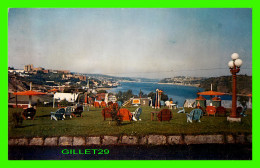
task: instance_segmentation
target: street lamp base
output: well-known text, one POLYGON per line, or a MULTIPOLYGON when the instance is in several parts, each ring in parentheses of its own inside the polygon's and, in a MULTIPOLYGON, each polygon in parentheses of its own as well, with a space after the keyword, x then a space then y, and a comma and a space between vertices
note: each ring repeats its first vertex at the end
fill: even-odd
POLYGON ((227 121, 232 122, 241 122, 241 118, 235 117, 237 118, 231 117, 228 116, 227 119, 227 121))

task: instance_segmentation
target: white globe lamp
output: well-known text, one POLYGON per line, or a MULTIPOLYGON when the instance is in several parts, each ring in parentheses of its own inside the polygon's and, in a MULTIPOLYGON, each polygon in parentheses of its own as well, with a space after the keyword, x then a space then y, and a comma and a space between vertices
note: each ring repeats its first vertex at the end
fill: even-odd
POLYGON ((237 53, 233 53, 231 56, 232 59, 234 60, 239 58, 239 54, 237 53))
POLYGON ((235 66, 240 67, 241 67, 242 63, 243 63, 241 59, 236 59, 234 63, 235 63, 235 66))
POLYGON ((229 61, 228 64, 229 67, 232 68, 234 67, 234 62, 233 61, 229 61))

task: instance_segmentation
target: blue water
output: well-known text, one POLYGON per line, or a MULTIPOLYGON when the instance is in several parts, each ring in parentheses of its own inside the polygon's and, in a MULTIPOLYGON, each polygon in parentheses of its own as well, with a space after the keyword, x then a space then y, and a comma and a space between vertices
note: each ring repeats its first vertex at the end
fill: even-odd
MULTIPOLYGON (((120 91, 125 92, 130 89, 133 91, 133 94, 138 95, 140 91, 141 90, 144 94, 148 94, 151 92, 155 92, 157 88, 158 89, 163 90, 165 94, 167 94, 170 100, 171 97, 175 103, 177 101, 179 105, 182 105, 184 103, 185 99, 195 99, 197 96, 197 92, 205 91, 204 90, 204 89, 197 87, 188 86, 174 85, 161 84, 155 83, 135 82, 136 83, 128 82, 121 82, 121 86, 108 90, 108 92, 117 93, 120 91)), ((221 96, 221 99, 224 100, 229 100, 231 99, 230 96, 224 95, 226 96, 221 96)), ((207 99, 210 99, 210 96, 203 96, 207 99)))

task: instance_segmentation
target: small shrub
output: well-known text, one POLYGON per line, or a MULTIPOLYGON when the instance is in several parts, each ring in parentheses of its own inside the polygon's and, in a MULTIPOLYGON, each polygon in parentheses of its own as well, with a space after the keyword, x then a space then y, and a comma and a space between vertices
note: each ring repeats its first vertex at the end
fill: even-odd
POLYGON ((113 108, 111 113, 112 115, 112 121, 115 121, 117 126, 120 126, 122 121, 120 117, 120 116, 117 115, 117 113, 118 109, 114 108, 113 108))
POLYGON ((238 99, 239 103, 244 107, 245 107, 247 103, 249 100, 250 99, 246 96, 239 96, 238 99))
POLYGON ((62 99, 64 100, 61 100, 59 104, 61 105, 59 106, 65 107, 69 105, 69 103, 66 99, 62 99))
POLYGON ((16 128, 20 126, 23 122, 23 117, 22 119, 21 113, 17 112, 16 112, 12 114, 12 120, 14 124, 15 129, 16 128))

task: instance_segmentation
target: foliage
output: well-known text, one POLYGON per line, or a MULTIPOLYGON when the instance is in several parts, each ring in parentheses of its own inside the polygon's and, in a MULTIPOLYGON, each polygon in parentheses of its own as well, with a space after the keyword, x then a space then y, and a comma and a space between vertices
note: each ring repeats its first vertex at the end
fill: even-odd
POLYGON ((134 96, 134 93, 133 95, 132 90, 129 90, 125 92, 120 91, 116 94, 117 100, 123 102, 128 100, 134 96))
MULTIPOLYGON (((200 87, 204 88, 206 90, 210 90, 211 88, 211 83, 213 86, 213 90, 216 91, 228 93, 232 93, 232 77, 231 75, 229 76, 214 77, 208 78, 200 82, 200 87)), ((242 75, 237 75, 237 93, 240 94, 248 94, 252 93, 252 76, 242 75)))
POLYGON ((249 100, 248 96, 239 96, 238 99, 239 102, 244 108, 246 105, 249 100))
MULTIPOLYGON (((163 91, 162 93, 161 98, 162 101, 167 101, 169 99, 167 93, 166 95, 163 91)), ((156 95, 156 93, 152 92, 151 91, 148 95, 148 97, 151 97, 153 101, 155 99, 156 95)))
POLYGON ((59 104, 61 105, 59 106, 65 107, 69 105, 69 103, 66 99, 62 99, 64 100, 61 100, 59 104))
MULTIPOLYGON (((50 72, 48 73, 44 73, 40 71, 39 71, 35 74, 30 74, 30 76, 26 77, 21 77, 20 80, 27 82, 32 82, 33 84, 44 85, 55 86, 65 84, 66 82, 70 82, 72 84, 77 84, 77 82, 81 82, 81 85, 85 85, 88 83, 85 81, 80 81, 80 79, 76 78, 64 79, 62 78, 63 74, 61 73, 54 73, 50 72), (54 83, 50 83, 45 81, 54 81, 54 83)), ((92 84, 94 83, 90 81, 90 84, 92 84)))
POLYGON ((72 85, 70 86, 66 88, 65 88, 63 92, 66 93, 73 93, 79 90, 78 89, 75 85, 74 85, 72 85))
POLYGON ((87 90, 80 88, 78 88, 77 91, 80 92, 85 92, 87 90))
POLYGON ((9 124, 10 122, 12 126, 16 128, 21 127, 21 126, 23 122, 23 118, 21 117, 21 113, 19 112, 16 112, 12 113, 11 119, 10 117, 9 119, 9 124))
POLYGON ((37 107, 43 107, 45 105, 39 100, 41 99, 37 99, 37 104, 36 102, 37 107))
POLYGON ((148 97, 151 97, 153 101, 155 98, 155 93, 154 92, 150 92, 148 95, 148 97))
POLYGON ((122 122, 121 118, 119 118, 121 117, 117 115, 118 110, 114 105, 111 112, 112 118, 112 120, 115 121, 117 126, 120 126, 122 122))
POLYGON ((87 94, 89 95, 87 96, 95 98, 95 94, 91 92, 87 94))
POLYGON ((168 100, 168 95, 163 93, 162 92, 161 99, 161 100, 166 101, 168 100))
POLYGON ((111 93, 108 93, 108 96, 113 96, 115 94, 111 93))
POLYGON ((140 88, 139 97, 143 97, 144 95, 144 94, 141 90, 140 88))
POLYGON ((124 100, 123 96, 123 92, 121 91, 119 91, 116 95, 117 100, 123 102, 125 102, 122 100, 124 100))
POLYGON ((98 94, 103 93, 107 93, 107 91, 105 90, 98 90, 97 92, 98 94))
POLYGON ((78 97, 77 101, 81 103, 83 103, 85 100, 85 95, 83 94, 79 94, 78 97))
POLYGON ((62 91, 65 93, 72 93, 73 92, 70 88, 66 88, 62 91))

